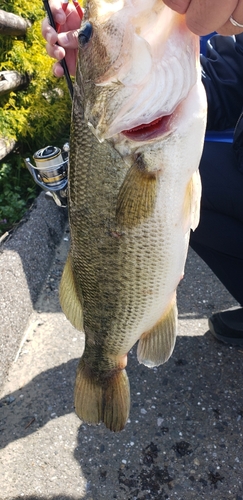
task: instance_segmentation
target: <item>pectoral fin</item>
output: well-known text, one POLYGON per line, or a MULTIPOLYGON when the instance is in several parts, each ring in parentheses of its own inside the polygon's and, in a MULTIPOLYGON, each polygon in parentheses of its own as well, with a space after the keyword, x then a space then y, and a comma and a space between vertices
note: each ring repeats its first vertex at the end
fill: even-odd
POLYGON ((149 172, 135 163, 128 172, 121 187, 118 197, 117 208, 117 218, 118 224, 128 227, 133 227, 137 225, 145 219, 149 217, 153 211, 156 202, 157 186, 157 180, 156 173, 152 172, 149 172))
POLYGON ((59 292, 59 297, 61 306, 63 311, 67 318, 75 328, 79 330, 83 330, 83 316, 81 303, 77 293, 73 275, 71 259, 71 255, 69 254, 65 265, 60 285, 59 292))
POLYGON ((176 338, 178 321, 177 316, 177 308, 175 296, 169 307, 160 320, 150 331, 145 333, 141 336, 138 344, 137 353, 138 361, 149 367, 158 366, 166 362, 172 354, 174 347, 176 338))

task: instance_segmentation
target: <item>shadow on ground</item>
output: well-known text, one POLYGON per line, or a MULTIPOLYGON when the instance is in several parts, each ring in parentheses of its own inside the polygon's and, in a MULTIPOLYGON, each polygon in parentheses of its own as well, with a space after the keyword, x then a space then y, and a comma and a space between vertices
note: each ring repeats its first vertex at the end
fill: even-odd
POLYGON ((0 401, 1 422, 0 431, 0 449, 6 446, 12 441, 26 437, 35 432, 45 425, 54 418, 62 416, 74 411, 73 406, 73 394, 74 380, 78 359, 73 359, 67 363, 62 364, 44 372, 37 376, 29 383, 18 390, 4 396, 0 401))
MULTIPOLYGON (((82 424, 79 429, 74 455, 87 482, 87 494, 81 498, 132 500, 137 499, 200 498, 241 499, 243 492, 241 478, 243 415, 242 384, 242 350, 215 342, 208 331, 205 335, 196 337, 178 337, 175 350, 170 360, 161 367, 149 369, 137 363, 135 349, 129 355, 128 371, 131 387, 131 412, 126 428, 119 434, 110 433, 103 425, 93 426, 82 424), (232 490, 233 484, 238 496, 230 496, 227 492, 232 490)), ((24 387, 4 397, 0 403, 2 415, 0 433, 1 447, 5 447, 12 441, 22 439, 39 430, 54 418, 58 418, 73 412, 73 385, 77 359, 72 360, 40 374, 24 387)), ((53 496, 51 500, 75 500, 75 497, 59 496, 53 496)), ((26 500, 45 500, 41 497, 29 496, 26 500)))

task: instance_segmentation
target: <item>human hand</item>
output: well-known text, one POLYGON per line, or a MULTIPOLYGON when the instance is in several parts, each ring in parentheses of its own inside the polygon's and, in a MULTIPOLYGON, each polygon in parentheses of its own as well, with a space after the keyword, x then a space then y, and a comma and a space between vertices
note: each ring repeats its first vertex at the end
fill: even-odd
MULTIPOLYGON (((59 61, 65 57, 68 68, 71 75, 75 76, 78 44, 78 33, 81 22, 80 18, 72 2, 68 4, 65 14, 62 8, 60 0, 50 0, 49 2, 54 20, 59 26, 58 34, 50 25, 47 16, 42 23, 42 34, 47 42, 46 47, 47 53, 53 58, 59 61), (55 45, 57 41, 59 45, 55 45)), ((54 76, 60 77, 64 74, 63 69, 60 63, 56 62, 53 67, 54 76)))
POLYGON ((164 0, 164 2, 167 6, 181 14, 186 14, 186 22, 189 29, 198 35, 202 36, 215 31, 223 35, 231 35, 243 32, 243 0, 168 0, 164 0), (242 27, 235 27, 229 20, 231 16, 239 23, 242 24, 242 27))

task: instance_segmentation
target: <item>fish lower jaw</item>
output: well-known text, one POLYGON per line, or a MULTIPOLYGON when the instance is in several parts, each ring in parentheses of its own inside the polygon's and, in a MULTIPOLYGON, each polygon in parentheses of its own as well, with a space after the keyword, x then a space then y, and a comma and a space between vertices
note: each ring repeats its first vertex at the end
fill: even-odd
POLYGON ((157 118, 151 122, 147 124, 141 124, 135 127, 128 130, 124 130, 120 133, 124 135, 124 136, 133 141, 137 141, 141 142, 161 138, 159 137, 164 137, 168 135, 172 132, 171 126, 171 122, 173 117, 174 112, 173 114, 168 115, 157 118))

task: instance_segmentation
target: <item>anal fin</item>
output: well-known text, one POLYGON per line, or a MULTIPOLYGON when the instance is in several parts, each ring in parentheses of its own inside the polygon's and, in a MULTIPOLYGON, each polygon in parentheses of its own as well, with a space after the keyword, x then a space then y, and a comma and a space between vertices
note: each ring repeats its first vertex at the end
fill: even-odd
POLYGON ((99 376, 93 374, 81 357, 77 371, 74 395, 75 403, 75 410, 79 418, 87 423, 96 424, 103 422, 109 430, 116 432, 121 431, 125 426, 129 415, 130 405, 130 390, 128 377, 125 369, 120 369, 116 371, 109 373, 104 377, 99 378, 99 376))
POLYGON ((159 321, 150 331, 146 332, 141 336, 138 344, 137 353, 138 361, 149 367, 158 366, 166 362, 172 354, 176 339, 178 319, 176 300, 175 297, 159 321))
POLYGON ((73 273, 72 266, 71 255, 69 254, 64 268, 60 285, 59 290, 59 298, 62 309, 67 318, 75 328, 79 330, 83 330, 83 316, 81 303, 79 298, 77 294, 73 273))

